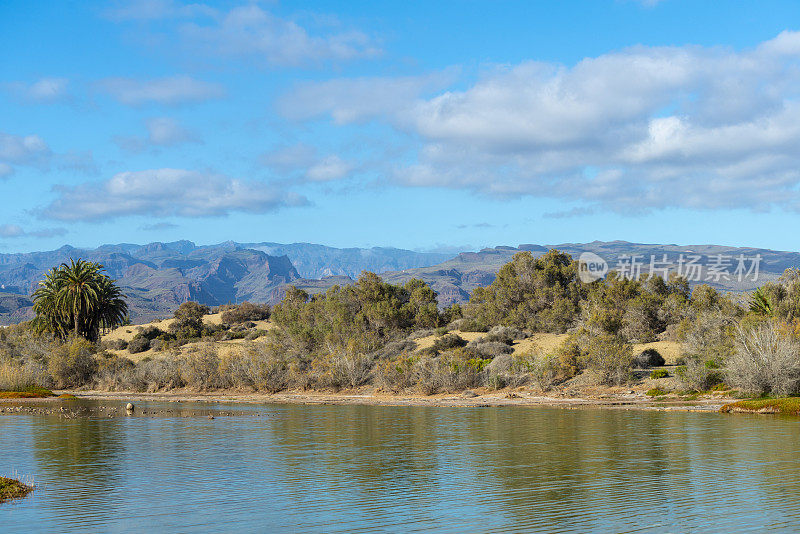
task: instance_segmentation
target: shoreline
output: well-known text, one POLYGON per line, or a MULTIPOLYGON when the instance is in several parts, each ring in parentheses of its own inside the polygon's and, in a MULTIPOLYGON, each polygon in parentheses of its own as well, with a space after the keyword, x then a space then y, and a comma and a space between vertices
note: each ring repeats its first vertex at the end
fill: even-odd
MULTIPOLYGON (((292 391, 272 394, 258 393, 245 393, 238 391, 215 391, 205 392, 179 391, 150 393, 115 391, 79 391, 69 390, 57 392, 73 394, 77 399, 117 401, 194 402, 254 404, 352 405, 375 406, 484 407, 551 407, 569 409, 594 408, 669 411, 719 412, 720 408, 734 399, 724 398, 702 398, 689 401, 677 398, 671 399, 655 400, 637 395, 625 395, 596 397, 588 396, 560 397, 537 395, 525 392, 500 392, 465 394, 410 395, 367 392, 342 392, 292 391)), ((50 399, 29 399, 43 401, 64 400, 54 397, 50 399)))

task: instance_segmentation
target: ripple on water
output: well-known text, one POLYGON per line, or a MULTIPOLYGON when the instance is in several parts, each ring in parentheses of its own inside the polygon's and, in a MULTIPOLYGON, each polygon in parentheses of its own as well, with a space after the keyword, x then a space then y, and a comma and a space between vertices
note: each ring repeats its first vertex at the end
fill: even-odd
POLYGON ((154 417, 81 417, 72 419, 31 415, 0 416, 0 473, 32 474, 41 486, 32 497, 0 507, 0 525, 9 530, 76 532, 99 531, 160 531, 411 532, 431 531, 532 532, 703 532, 792 531, 800 530, 800 466, 793 453, 800 426, 792 419, 725 416, 713 414, 503 407, 478 409, 460 408, 325 406, 252 406, 139 403, 154 417), (207 419, 209 411, 233 416, 207 419))

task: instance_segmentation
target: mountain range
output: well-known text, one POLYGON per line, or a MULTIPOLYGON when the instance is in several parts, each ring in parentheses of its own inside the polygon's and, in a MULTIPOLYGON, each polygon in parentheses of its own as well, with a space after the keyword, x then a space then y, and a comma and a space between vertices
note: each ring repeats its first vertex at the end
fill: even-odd
POLYGON ((0 254, 0 324, 15 323, 32 317, 30 296, 47 270, 71 258, 81 258, 102 263, 110 276, 116 279, 128 297, 132 321, 142 322, 169 315, 182 302, 194 300, 211 306, 245 301, 277 303, 291 284, 313 293, 321 292, 332 286, 352 283, 362 271, 376 272, 389 282, 402 283, 412 278, 422 278, 437 291, 441 306, 466 301, 474 288, 491 284, 499 269, 520 251, 529 251, 536 257, 553 248, 572 254, 576 258, 589 251, 606 261, 610 269, 638 265, 645 274, 652 265, 664 269, 686 268, 692 262, 699 267, 692 283, 708 283, 726 291, 744 292, 776 278, 787 268, 800 266, 800 253, 713 245, 686 246, 632 243, 622 241, 541 245, 500 246, 456 255, 389 248, 337 248, 314 244, 244 243, 228 242, 200 247, 189 241, 164 243, 104 245, 94 249, 82 249, 66 246, 53 251, 7 254, 0 254), (723 263, 729 274, 728 278, 718 276, 723 263), (735 272, 743 260, 746 271, 735 272))

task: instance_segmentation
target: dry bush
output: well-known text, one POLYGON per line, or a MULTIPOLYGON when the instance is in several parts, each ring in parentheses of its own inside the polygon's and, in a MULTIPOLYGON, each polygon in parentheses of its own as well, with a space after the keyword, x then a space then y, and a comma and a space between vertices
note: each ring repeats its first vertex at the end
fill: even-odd
POLYGON ((633 363, 635 367, 643 368, 663 366, 665 364, 665 360, 661 354, 654 348, 648 348, 635 356, 633 363))
POLYGON ((512 355, 505 355, 494 359, 486 368, 488 386, 497 389, 507 387, 516 388, 530 382, 534 383, 543 391, 549 390, 563 374, 560 369, 557 355, 545 354, 535 349, 524 353, 512 355))
POLYGON ((557 358, 560 371, 566 378, 570 378, 578 374, 585 368, 586 360, 580 341, 577 336, 570 336, 560 344, 556 350, 555 357, 557 358))
POLYGON ((482 358, 487 358, 492 359, 505 354, 513 354, 514 348, 502 342, 494 341, 475 341, 477 342, 470 343, 468 346, 476 355, 482 358))
POLYGON ((146 351, 150 349, 151 341, 150 339, 141 334, 137 334, 127 345, 127 348, 131 354, 134 354, 146 351))
POLYGON ((417 347, 417 343, 407 340, 388 342, 386 345, 374 353, 374 357, 379 360, 395 358, 402 354, 414 351, 417 347))
POLYGON ((245 301, 238 305, 225 305, 221 315, 221 321, 226 324, 235 324, 269 319, 270 314, 270 307, 265 304, 255 304, 245 301))
POLYGON ((524 339, 528 337, 527 334, 518 328, 505 326, 496 326, 491 328, 487 334, 480 339, 486 342, 500 342, 509 345, 513 344, 514 341, 524 339))
POLYGON ((587 338, 585 349, 586 367, 597 371, 601 382, 608 385, 622 385, 629 380, 633 362, 633 351, 632 346, 619 336, 605 334, 587 338))
POLYGON ((451 322, 447 327, 450 330, 458 330, 464 332, 486 332, 490 329, 485 325, 472 318, 460 318, 451 322))
POLYGON ((187 386, 193 388, 201 390, 210 389, 217 389, 225 386, 225 382, 220 373, 220 360, 217 349, 213 344, 206 343, 201 345, 198 349, 189 353, 183 361, 183 370, 182 374, 187 386))
POLYGON ((33 362, 24 364, 9 360, 0 362, 0 391, 24 391, 36 387, 52 387, 52 380, 47 370, 43 365, 33 362))
POLYGON ((705 360, 701 357, 697 355, 689 355, 684 358, 683 364, 678 367, 675 373, 677 378, 686 389, 694 391, 705 391, 722 382, 722 371, 719 365, 713 360, 705 360))
POLYGON ((704 361, 713 361, 719 364, 734 352, 734 335, 735 331, 734 324, 734 318, 720 311, 710 311, 698 314, 694 321, 688 322, 682 330, 683 340, 683 352, 688 355, 695 355, 704 361))
POLYGON ((26 325, 17 325, 0 330, 0 360, 12 359, 24 362, 35 362, 45 364, 50 354, 62 344, 48 335, 39 335, 26 325))
POLYGON ((519 370, 526 368, 531 378, 542 391, 548 391, 557 381, 560 375, 560 369, 558 356, 551 354, 532 354, 528 356, 522 354, 514 364, 519 370))
POLYGON ((724 375, 728 385, 748 393, 757 395, 768 394, 784 396, 800 392, 800 344, 788 336, 782 335, 772 322, 748 329, 738 328, 736 335, 736 352, 726 360, 724 375))
POLYGON ((466 346, 468 343, 465 339, 454 333, 450 333, 441 336, 435 339, 433 345, 426 351, 432 354, 436 354, 448 350, 466 346))
POLYGON ((374 361, 372 357, 361 353, 338 352, 315 358, 311 363, 311 378, 317 387, 338 389, 345 387, 353 388, 362 385, 369 380, 374 361))
POLYGON ((270 345, 263 343, 250 343, 243 346, 241 350, 230 354, 221 360, 220 373, 228 382, 230 387, 245 388, 273 393, 290 388, 296 382, 295 378, 299 373, 299 362, 282 351, 270 345))
POLYGON ((48 363, 48 369, 53 379, 56 388, 73 388, 83 386, 91 382, 97 367, 97 363, 94 357, 95 347, 92 343, 82 338, 73 338, 65 343, 51 354, 48 363))
POLYGON ((124 350, 128 348, 128 342, 124 340, 120 339, 115 339, 111 340, 106 340, 101 342, 101 348, 108 350, 124 350))
POLYGON ((135 368, 134 362, 127 358, 111 355, 103 354, 98 359, 98 368, 94 378, 94 384, 96 388, 111 391, 129 389, 133 372, 135 368))
POLYGON ((410 355, 406 353, 395 356, 391 359, 382 360, 377 363, 375 373, 375 379, 376 385, 385 390, 395 392, 399 392, 413 388, 417 383, 416 366, 420 359, 418 355, 410 355))
POLYGON ((125 381, 125 388, 140 391, 147 391, 152 392, 181 388, 187 386, 183 374, 184 360, 181 358, 166 357, 151 360, 147 358, 137 363, 135 368, 125 381))
POLYGON ((462 348, 447 351, 435 357, 421 357, 414 367, 415 380, 420 390, 426 394, 433 394, 439 392, 459 391, 465 389, 484 385, 486 381, 486 374, 484 370, 490 360, 475 357, 471 352, 462 348))

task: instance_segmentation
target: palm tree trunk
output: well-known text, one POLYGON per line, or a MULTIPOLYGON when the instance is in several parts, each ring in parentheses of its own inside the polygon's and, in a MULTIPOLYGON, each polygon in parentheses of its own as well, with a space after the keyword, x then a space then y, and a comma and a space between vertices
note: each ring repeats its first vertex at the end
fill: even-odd
POLYGON ((76 310, 74 321, 74 333, 77 338, 80 334, 79 327, 80 323, 80 319, 79 312, 76 310))

